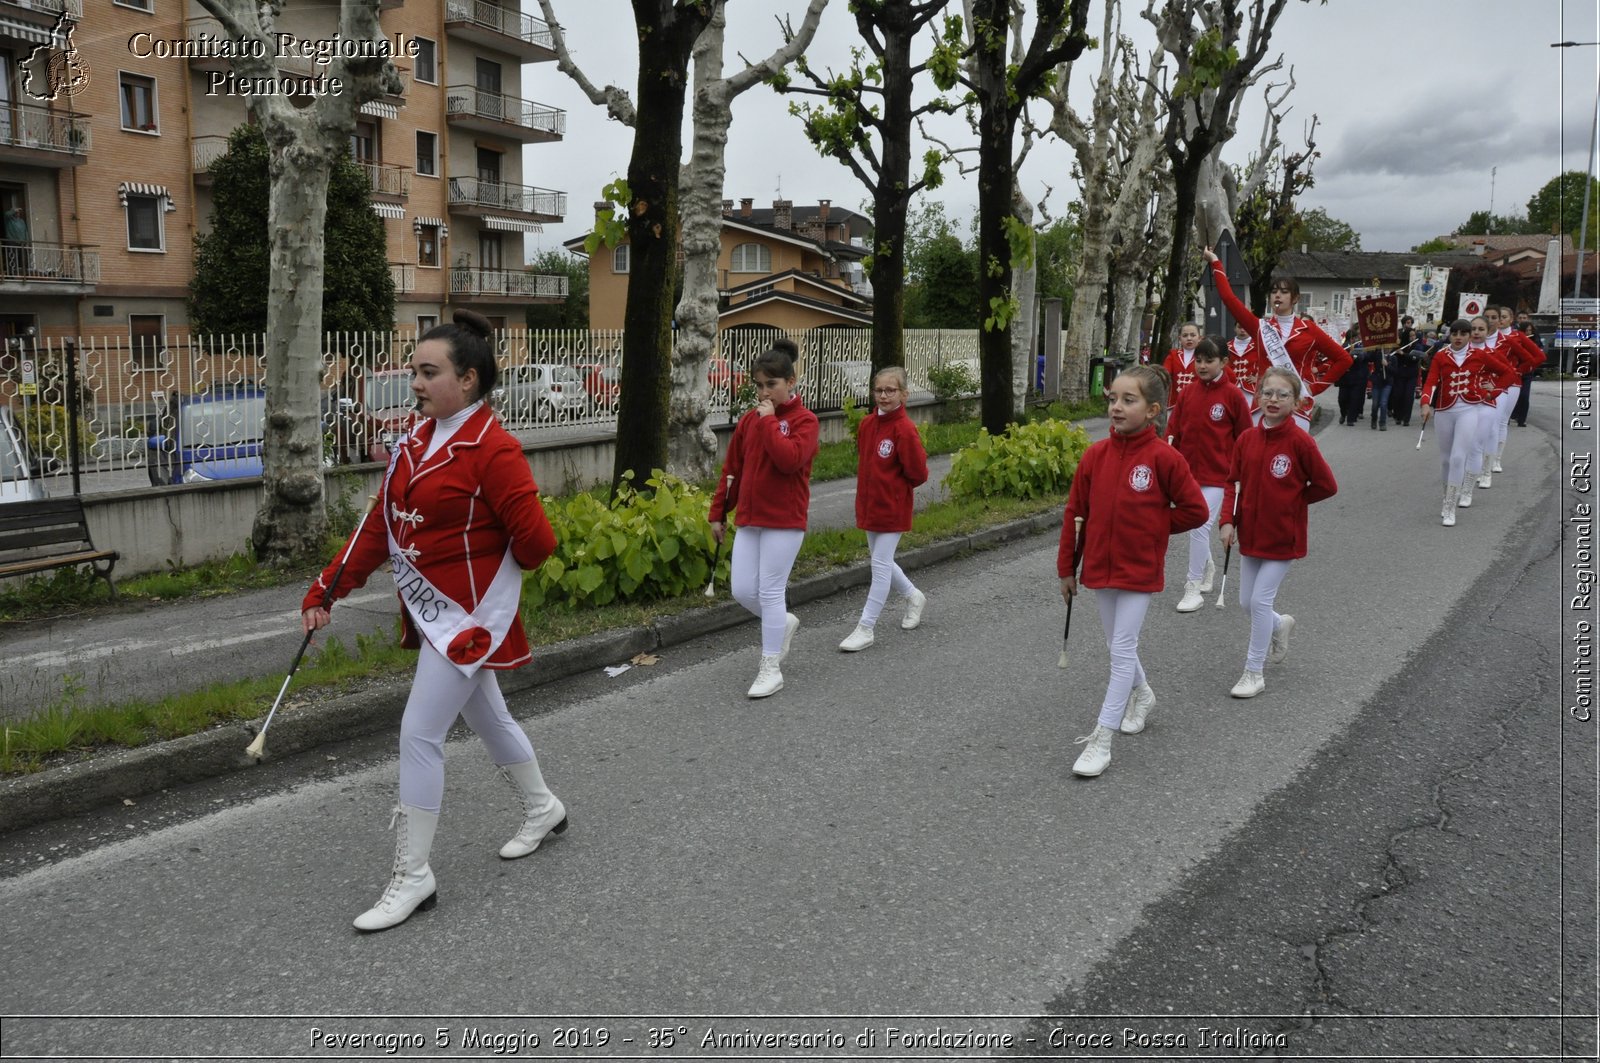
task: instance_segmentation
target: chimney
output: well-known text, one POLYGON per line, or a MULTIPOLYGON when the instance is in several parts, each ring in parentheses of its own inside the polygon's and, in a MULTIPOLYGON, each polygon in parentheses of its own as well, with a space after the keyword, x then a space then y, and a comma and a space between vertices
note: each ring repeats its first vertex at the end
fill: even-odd
POLYGON ((831 205, 831 201, 827 199, 819 199, 818 204, 818 213, 819 219, 825 226, 829 220, 831 205))
POLYGON ((792 230, 792 202, 788 200, 773 200, 773 225, 775 229, 787 231, 792 230))
POLYGON ((754 198, 741 198, 740 203, 740 218, 749 219, 752 215, 754 198))
POLYGON ((730 217, 733 213, 733 207, 734 201, 730 198, 724 198, 722 201, 722 213, 724 217, 730 217))

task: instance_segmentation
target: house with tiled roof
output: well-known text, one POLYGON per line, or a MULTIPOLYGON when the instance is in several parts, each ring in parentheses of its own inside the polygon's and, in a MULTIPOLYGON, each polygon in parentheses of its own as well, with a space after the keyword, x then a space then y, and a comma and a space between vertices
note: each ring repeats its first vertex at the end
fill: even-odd
MULTIPOLYGON (((795 331, 832 327, 869 328, 871 321, 871 291, 863 282, 860 261, 867 253, 865 239, 870 223, 860 214, 832 207, 828 200, 797 208, 788 200, 776 200, 771 209, 756 210, 751 199, 743 199, 736 211, 733 200, 724 200, 717 280, 720 296, 719 328, 774 328, 795 331)), ((623 328, 631 251, 626 239, 589 257, 591 329, 623 328)), ((570 251, 583 255, 583 236, 564 242, 570 251)))
POLYGON ((1350 319, 1353 310, 1350 293, 1352 288, 1374 288, 1399 292, 1400 311, 1405 313, 1411 266, 1429 265, 1456 269, 1483 264, 1483 258, 1468 251, 1420 253, 1408 252, 1356 252, 1300 251, 1281 254, 1276 271, 1294 277, 1301 288, 1300 307, 1320 319, 1342 321, 1350 319))

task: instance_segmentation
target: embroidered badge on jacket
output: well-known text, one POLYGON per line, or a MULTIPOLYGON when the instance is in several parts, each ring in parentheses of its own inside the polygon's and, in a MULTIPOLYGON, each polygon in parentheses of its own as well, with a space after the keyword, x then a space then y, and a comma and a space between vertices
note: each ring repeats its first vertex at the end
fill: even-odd
POLYGON ((1214 403, 1210 409, 1210 418, 1214 421, 1219 422, 1224 419, 1226 412, 1224 405, 1220 403, 1214 403))
POLYGON ((1131 472, 1129 482, 1132 489, 1139 492, 1143 492, 1149 489, 1153 476, 1151 469, 1147 465, 1141 464, 1134 467, 1131 472))
POLYGON ((877 452, 880 458, 888 458, 893 453, 894 445, 891 439, 885 438, 878 443, 877 452))
POLYGON ((1291 461, 1288 455, 1284 454, 1279 454, 1274 456, 1270 466, 1270 470, 1273 476, 1280 479, 1286 477, 1289 473, 1291 465, 1291 461))

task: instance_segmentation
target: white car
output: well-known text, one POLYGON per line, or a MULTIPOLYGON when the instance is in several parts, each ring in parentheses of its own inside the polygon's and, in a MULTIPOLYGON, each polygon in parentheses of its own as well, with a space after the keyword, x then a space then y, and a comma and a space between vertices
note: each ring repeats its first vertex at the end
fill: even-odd
POLYGON ((0 406, 0 503, 44 499, 45 495, 38 462, 33 455, 9 407, 0 406))
POLYGON ((591 412, 592 402, 578 371, 574 366, 552 363, 537 363, 509 367, 501 371, 495 391, 495 405, 505 423, 514 426, 581 418, 591 412))

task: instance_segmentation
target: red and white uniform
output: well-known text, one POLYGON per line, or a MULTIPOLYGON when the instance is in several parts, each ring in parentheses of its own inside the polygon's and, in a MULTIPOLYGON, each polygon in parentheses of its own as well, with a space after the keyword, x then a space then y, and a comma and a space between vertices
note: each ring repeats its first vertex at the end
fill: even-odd
POLYGON ((926 453, 919 432, 902 405, 885 415, 875 410, 865 416, 857 429, 858 463, 855 509, 857 528, 871 532, 907 532, 912 526, 914 489, 928 480, 926 453))
POLYGON ((1162 367, 1171 377, 1172 383, 1169 395, 1169 405, 1176 403, 1179 396, 1198 379, 1195 369, 1195 360, 1194 351, 1175 348, 1169 352, 1162 367))
POLYGON ((1263 372, 1271 364, 1268 345, 1263 338, 1263 330, 1274 329, 1281 338, 1297 373, 1304 383, 1305 396, 1296 412, 1297 416, 1308 417, 1315 396, 1339 381, 1353 362, 1353 356, 1312 322, 1301 318, 1258 318, 1232 292, 1221 262, 1212 262, 1212 275, 1219 295, 1235 319, 1251 333, 1257 352, 1257 364, 1263 372))
POLYGON ((1241 555, 1271 560, 1292 560, 1307 554, 1308 505, 1335 495, 1338 483, 1312 438, 1291 417, 1274 427, 1255 425, 1237 439, 1222 506, 1223 522, 1234 524, 1241 555))
POLYGON ((1258 353, 1254 339, 1249 337, 1242 339, 1236 337, 1229 341, 1225 354, 1228 358, 1228 376, 1250 400, 1252 413, 1256 411, 1255 399, 1256 383, 1262 367, 1258 365, 1258 353))
POLYGON ((1249 402, 1237 386, 1223 376, 1211 382, 1198 379, 1174 406, 1167 427, 1169 441, 1187 461, 1196 480, 1202 487, 1218 487, 1226 483, 1236 439, 1252 425, 1249 402))
POLYGON ((730 441, 718 486, 710 508, 709 519, 712 524, 721 523, 729 506, 735 510, 735 525, 805 530, 807 523, 810 472, 819 444, 819 427, 817 418, 796 395, 764 417, 752 409, 741 418, 730 441), (734 498, 731 504, 727 496, 729 477, 734 482, 734 498))
POLYGON ((1085 587, 1155 593, 1164 587, 1164 564, 1169 536, 1199 527, 1209 518, 1206 502, 1186 460, 1149 427, 1127 436, 1116 432, 1090 446, 1081 459, 1069 493, 1058 555, 1058 576, 1065 578, 1073 574, 1076 518, 1085 518, 1081 581, 1085 587))
POLYGON ((1525 334, 1514 329, 1507 328, 1499 330, 1490 336, 1487 345, 1489 350, 1499 356, 1521 376, 1532 372, 1545 363, 1546 356, 1542 349, 1525 334))
MULTIPOLYGON (((415 650, 422 645, 414 610, 428 623, 437 606, 431 597, 436 589, 469 613, 478 610, 508 554, 521 569, 535 569, 553 553, 557 544, 520 444, 507 433, 486 404, 471 414, 444 447, 423 461, 437 423, 430 418, 405 439, 393 457, 379 495, 378 507, 362 527, 331 600, 339 600, 363 585, 378 566, 391 558, 391 538, 397 549, 397 563, 419 572, 427 581, 397 581, 404 625, 402 645, 415 650)), ((531 655, 520 617, 512 616, 508 631, 480 667, 505 670, 527 663, 531 655)), ((468 630, 449 644, 433 648, 459 666, 475 661, 486 648, 479 633, 468 630)), ((302 611, 322 606, 325 592, 345 554, 343 549, 309 588, 302 602, 302 611)))
POLYGON ((1507 386, 1511 379, 1519 379, 1510 365, 1486 347, 1468 346, 1458 352, 1448 347, 1440 350, 1433 357, 1420 392, 1422 403, 1436 410, 1452 409, 1459 403, 1470 405, 1493 405, 1495 392, 1507 386))

